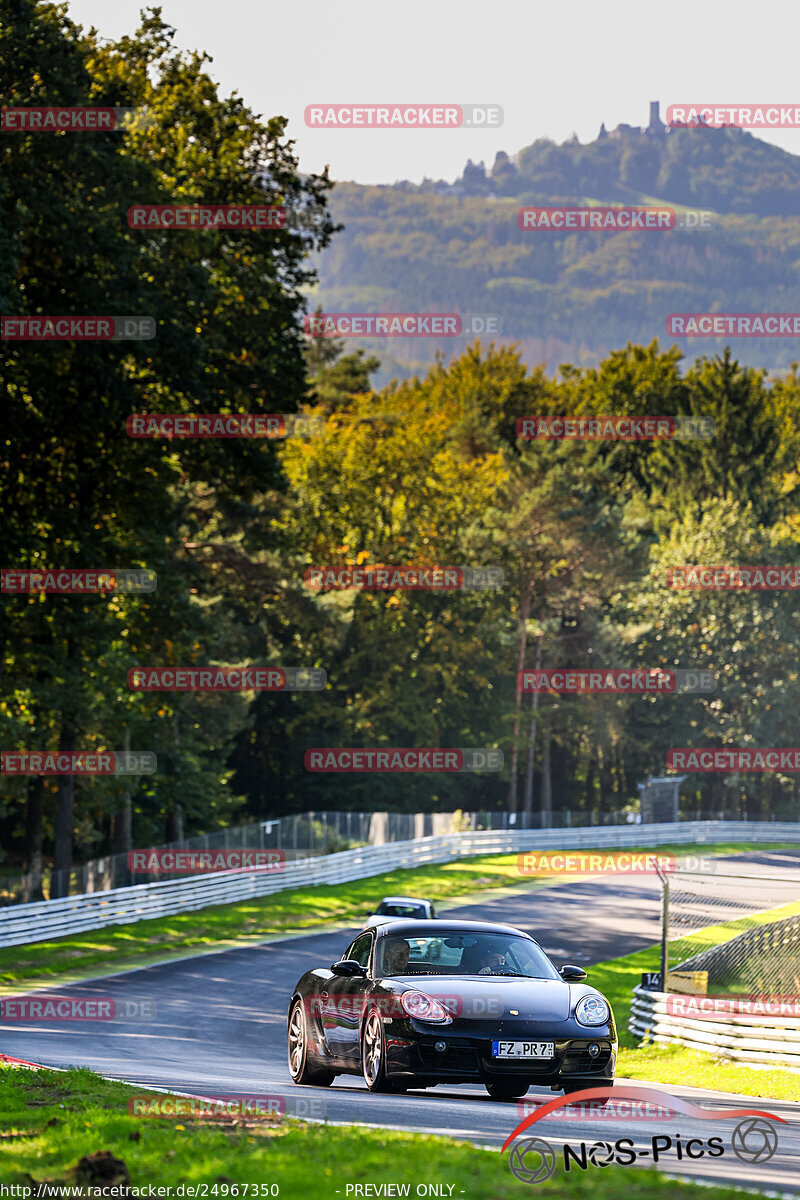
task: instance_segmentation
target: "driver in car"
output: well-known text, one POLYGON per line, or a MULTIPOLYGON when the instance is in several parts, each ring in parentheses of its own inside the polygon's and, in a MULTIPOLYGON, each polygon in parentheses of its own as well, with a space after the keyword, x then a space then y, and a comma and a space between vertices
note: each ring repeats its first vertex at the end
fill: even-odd
POLYGON ((486 975, 502 969, 505 965, 505 958, 503 954, 497 951, 487 951, 482 955, 480 968, 478 974, 486 975))
POLYGON ((408 965, 410 954, 410 947, 408 942, 401 938, 392 938, 384 950, 384 968, 387 974, 402 974, 408 965))

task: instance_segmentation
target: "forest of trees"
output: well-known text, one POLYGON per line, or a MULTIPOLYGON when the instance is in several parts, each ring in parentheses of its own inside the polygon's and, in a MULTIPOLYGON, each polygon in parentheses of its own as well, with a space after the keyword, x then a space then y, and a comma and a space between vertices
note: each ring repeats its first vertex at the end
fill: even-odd
MULTIPOLYGON (((670 312, 795 312, 800 248, 800 219, 797 208, 800 159, 739 129, 684 129, 660 139, 630 132, 582 145, 575 140, 559 146, 543 138, 512 158, 500 153, 490 172, 472 163, 457 181, 369 186, 352 183, 338 184, 331 198, 331 212, 345 229, 319 257, 320 283, 315 299, 329 311, 415 310, 496 314, 505 339, 519 341, 525 360, 555 369, 565 361, 591 366, 628 340, 644 344, 665 336, 665 319, 670 312), (685 206, 708 214, 709 227, 659 232, 531 231, 517 227, 520 207, 595 204, 685 206)), ((377 381, 427 368, 439 352, 452 352, 443 338, 390 346, 377 381)), ((792 338, 737 340, 737 358, 750 365, 786 370, 798 353, 792 338)), ((722 353, 725 339, 707 338, 680 346, 689 355, 722 353)))
MULTIPOLYGON (((301 332, 321 251, 343 237, 328 214, 328 176, 302 176, 282 117, 260 121, 238 98, 220 98, 201 57, 177 53, 168 28, 151 12, 137 36, 109 44, 81 32, 49 4, 16 0, 3 32, 3 103, 145 105, 157 120, 128 133, 4 137, 0 178, 0 304, 4 313, 138 313, 155 317, 159 334, 148 342, 0 342, 6 420, 2 439, 3 567, 147 567, 158 574, 158 590, 143 596, 2 596, 0 723, 4 750, 135 748, 157 753, 158 773, 124 778, 4 777, 0 802, 1 869, 42 868, 253 819, 320 809, 571 809, 575 820, 627 807, 647 774, 663 775, 670 746, 797 745, 798 608, 792 592, 678 592, 665 586, 667 567, 689 563, 800 564, 800 376, 795 367, 775 378, 725 352, 689 364, 674 347, 627 342, 594 366, 530 367, 514 344, 471 345, 420 375, 372 390, 379 360, 334 341, 310 342, 301 332), (719 679, 711 696, 540 696, 536 708, 515 690, 518 666, 535 664, 707 668, 719 679), (501 775, 309 775, 302 760, 308 746, 499 746, 507 763, 501 775), (210 664, 323 667, 329 682, 324 692, 235 694, 133 693, 125 682, 130 668, 210 664), (499 565, 504 589, 450 594, 308 590, 303 571, 321 564, 499 565), (709 441, 523 442, 515 435, 518 417, 537 414, 708 415, 717 431, 709 441), (125 436, 131 413, 298 413, 325 419, 321 435, 273 440, 138 441, 125 436), (308 214, 305 231, 130 230, 124 217, 131 203, 256 203, 266 178, 273 197, 308 214)), ((798 792, 794 775, 695 775, 682 790, 690 814, 797 815, 798 792)), ((431 293, 420 283, 411 309, 430 310, 431 293)))
MULTIPOLYGON (((525 203, 555 203, 552 197, 599 196, 618 203, 630 203, 634 194, 662 197, 675 204, 711 209, 720 213, 794 217, 797 213, 797 190, 800 185, 800 158, 741 129, 686 127, 646 135, 637 129, 622 129, 584 145, 576 137, 560 146, 545 137, 524 148, 512 159, 504 152, 498 152, 491 170, 470 161, 454 187, 467 195, 495 195, 524 198, 525 203)), ((419 190, 431 190, 430 182, 419 190)))

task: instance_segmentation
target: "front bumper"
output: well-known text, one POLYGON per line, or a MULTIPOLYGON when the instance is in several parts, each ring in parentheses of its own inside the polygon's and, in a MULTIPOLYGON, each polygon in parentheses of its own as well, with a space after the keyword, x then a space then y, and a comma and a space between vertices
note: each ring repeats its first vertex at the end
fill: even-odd
POLYGON ((423 1033, 385 1029, 387 1074, 396 1078, 410 1077, 441 1082, 499 1081, 504 1078, 527 1079, 530 1084, 557 1085, 562 1081, 586 1080, 587 1086, 613 1081, 616 1063, 617 1043, 606 1028, 594 1033, 583 1030, 580 1035, 556 1038, 546 1032, 517 1034, 504 1033, 499 1036, 554 1041, 556 1055, 547 1059, 510 1060, 493 1058, 491 1037, 456 1034, 445 1029, 431 1033, 429 1025, 423 1033), (592 1042, 599 1044, 600 1052, 593 1058, 588 1052, 592 1042), (436 1042, 445 1044, 445 1050, 436 1050, 436 1042))

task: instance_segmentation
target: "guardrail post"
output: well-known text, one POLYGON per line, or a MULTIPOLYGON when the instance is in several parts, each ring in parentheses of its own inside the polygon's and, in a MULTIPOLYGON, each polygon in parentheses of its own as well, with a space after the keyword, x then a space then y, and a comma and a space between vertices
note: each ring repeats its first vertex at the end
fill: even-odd
POLYGON ((662 884, 661 945, 660 965, 661 971, 661 992, 667 992, 668 954, 669 901, 669 878, 655 859, 655 870, 662 884))

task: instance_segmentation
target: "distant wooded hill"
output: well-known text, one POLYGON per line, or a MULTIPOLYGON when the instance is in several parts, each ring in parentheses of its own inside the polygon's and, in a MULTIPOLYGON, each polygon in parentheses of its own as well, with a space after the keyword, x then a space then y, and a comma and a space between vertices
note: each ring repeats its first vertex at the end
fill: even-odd
MULTIPOLYGON (((674 311, 791 312, 800 310, 800 159, 739 129, 664 128, 652 106, 648 128, 621 126, 591 143, 538 141, 511 158, 500 152, 491 170, 469 162, 459 180, 385 186, 338 185, 332 194, 331 213, 346 226, 320 258, 320 285, 313 299, 328 311, 431 311, 498 314, 502 320, 502 341, 519 341, 530 366, 544 361, 551 370, 565 360, 591 366, 613 347, 659 338, 666 345, 665 317, 674 311), (523 205, 595 204, 668 204, 712 211, 713 229, 641 232, 523 231, 517 227, 517 210, 523 205)), ((448 359, 466 343, 465 339, 357 341, 379 355, 384 365, 378 381, 426 366, 440 350, 448 359)), ((800 358, 797 339, 736 339, 735 352, 740 361, 777 370, 800 358)), ((689 358, 720 351, 725 341, 705 338, 681 343, 689 358)))

